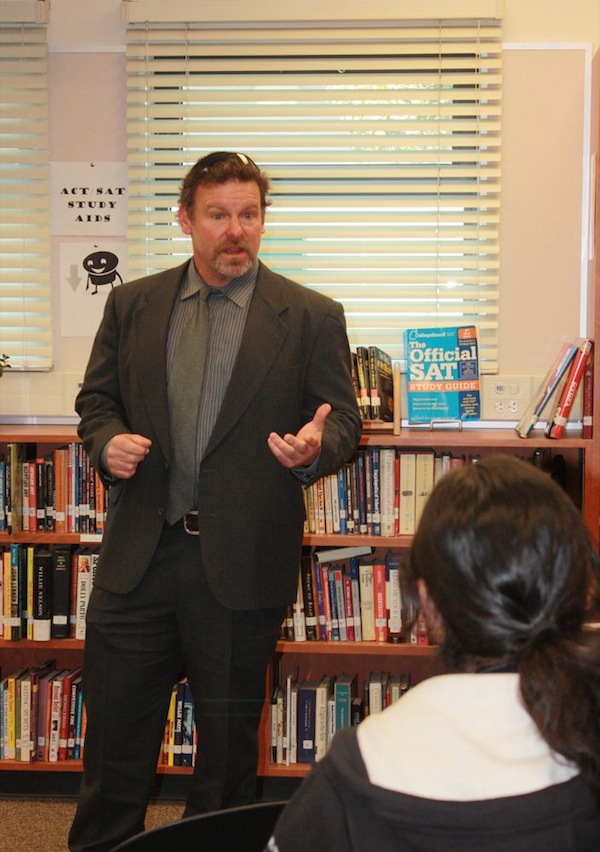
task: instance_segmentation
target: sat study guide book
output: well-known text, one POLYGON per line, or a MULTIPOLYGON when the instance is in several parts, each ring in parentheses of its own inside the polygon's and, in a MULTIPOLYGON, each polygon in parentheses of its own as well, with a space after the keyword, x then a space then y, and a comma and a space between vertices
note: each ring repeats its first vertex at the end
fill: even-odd
POLYGON ((480 420, 480 383, 477 329, 474 325, 439 328, 423 328, 407 329, 404 333, 405 353, 407 364, 407 395, 409 423, 424 423, 443 420, 480 420))

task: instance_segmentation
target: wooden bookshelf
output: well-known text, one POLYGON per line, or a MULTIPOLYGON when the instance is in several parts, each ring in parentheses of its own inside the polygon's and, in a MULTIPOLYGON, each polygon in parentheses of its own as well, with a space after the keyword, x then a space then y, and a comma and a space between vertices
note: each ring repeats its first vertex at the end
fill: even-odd
MULTIPOLYGON (((549 450, 564 456, 571 481, 569 489, 580 504, 586 522, 597 543, 599 533, 600 476, 599 472, 600 458, 598 434, 591 440, 569 431, 567 438, 551 441, 535 431, 528 439, 521 439, 512 428, 466 428, 454 431, 401 428, 398 435, 390 429, 367 424, 361 440, 362 446, 395 447, 408 450, 430 450, 468 457, 487 455, 498 452, 530 457, 535 449, 549 450)), ((435 649, 425 646, 371 642, 279 641, 267 682, 268 696, 275 673, 286 675, 292 666, 299 665, 301 677, 306 678, 347 671, 364 678, 371 669, 410 674, 414 683, 433 674, 436 668, 435 649)), ((0 655, 3 675, 29 665, 37 665, 54 656, 59 666, 73 668, 81 663, 84 643, 73 638, 46 642, 0 640, 0 655)), ((51 426, 1 425, 0 430, 0 452, 12 441, 36 445, 36 455, 45 456, 57 447, 78 440, 75 426, 51 426)), ((305 535, 304 546, 322 548, 369 544, 380 556, 389 548, 404 550, 410 547, 412 536, 385 537, 368 535, 311 535, 305 535)), ((271 761, 270 736, 270 703, 266 700, 259 733, 260 741, 259 775, 301 777, 311 768, 307 764, 279 765, 271 761)), ((49 543, 99 545, 101 536, 73 533, 18 532, 12 535, 0 531, 0 548, 14 542, 25 544, 49 543)), ((28 763, 11 760, 1 760, 0 770, 23 771, 80 772, 81 761, 36 762, 28 763)), ((161 766, 156 771, 166 774, 187 774, 190 768, 161 766)), ((600 391, 596 386, 595 419, 596 424, 600 391)))

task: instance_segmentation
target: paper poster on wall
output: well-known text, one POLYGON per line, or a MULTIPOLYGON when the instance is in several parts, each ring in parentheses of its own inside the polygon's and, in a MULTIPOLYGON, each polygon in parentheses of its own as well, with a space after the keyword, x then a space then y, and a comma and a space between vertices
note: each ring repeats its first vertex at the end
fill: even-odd
POLYGON ((127 190, 127 165, 121 162, 51 162, 50 167, 50 191, 51 235, 56 236, 126 236, 127 190))
POLYGON ((60 246, 60 303, 61 333, 63 337, 85 337, 94 336, 102 317, 107 297, 113 288, 121 285, 128 278, 128 248, 126 240, 103 239, 92 242, 63 242, 60 246))

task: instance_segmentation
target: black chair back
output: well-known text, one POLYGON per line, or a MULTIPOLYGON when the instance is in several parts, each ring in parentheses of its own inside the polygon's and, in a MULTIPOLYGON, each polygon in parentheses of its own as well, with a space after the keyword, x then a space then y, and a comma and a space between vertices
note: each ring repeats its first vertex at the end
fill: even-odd
POLYGON ((262 852, 271 834, 278 817, 285 805, 285 801, 257 803, 194 816, 141 832, 118 845, 111 852, 173 852, 178 849, 187 852, 262 852))

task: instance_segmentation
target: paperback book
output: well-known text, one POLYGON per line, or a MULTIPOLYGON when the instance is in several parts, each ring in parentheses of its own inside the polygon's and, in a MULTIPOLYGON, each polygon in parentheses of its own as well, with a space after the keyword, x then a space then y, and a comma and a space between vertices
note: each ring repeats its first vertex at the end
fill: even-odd
POLYGON ((404 333, 405 353, 407 364, 407 395, 409 423, 430 423, 436 421, 463 421, 480 419, 480 378, 477 328, 471 325, 440 328, 425 328, 407 329, 404 333))

